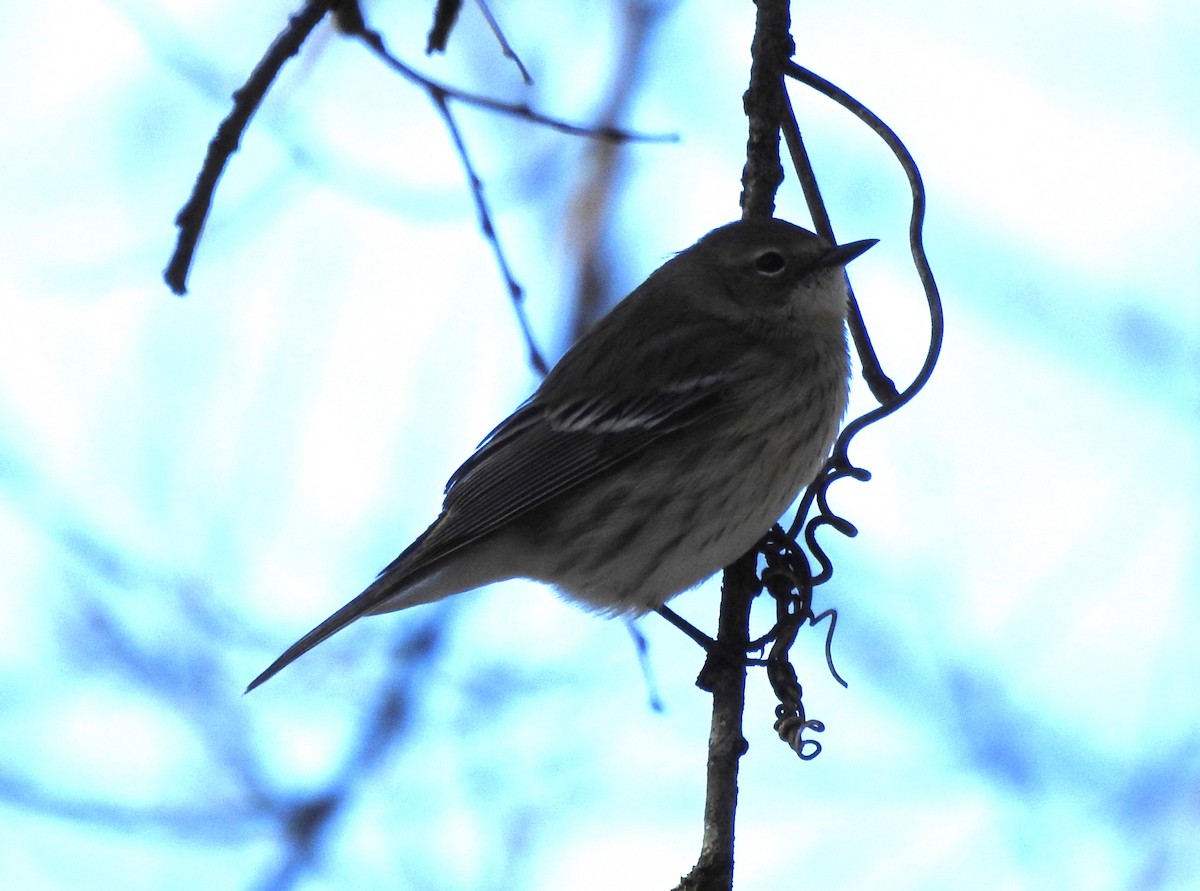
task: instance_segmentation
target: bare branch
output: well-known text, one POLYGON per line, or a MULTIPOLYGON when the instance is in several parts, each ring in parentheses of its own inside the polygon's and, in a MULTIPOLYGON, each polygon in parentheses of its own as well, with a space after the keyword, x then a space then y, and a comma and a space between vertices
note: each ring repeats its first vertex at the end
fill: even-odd
POLYGON ((120 829, 133 833, 142 832, 163 834, 182 839, 231 843, 243 841, 248 832, 269 822, 270 816, 254 805, 224 800, 193 806, 147 805, 129 804, 80 796, 75 790, 58 791, 25 777, 0 773, 0 801, 7 807, 18 808, 57 819, 102 827, 109 831, 120 829))
MULTIPOLYGON (((678 891, 731 891, 732 882, 739 762, 747 747, 742 733, 750 607, 761 586, 757 573, 758 551, 756 547, 725 569, 716 642, 697 683, 713 693, 713 709, 710 729, 703 844, 697 864, 678 886, 678 891)), ((757 0, 758 12, 753 42, 750 83, 743 102, 749 121, 746 164, 743 170, 741 204, 744 218, 773 216, 775 195, 784 175, 779 157, 779 130, 784 100, 783 66, 795 50, 790 33, 790 0, 757 0)))
POLYGON ((752 47, 752 58, 749 87, 744 97, 744 107, 749 120, 746 163, 743 171, 741 203, 744 218, 773 216, 776 192, 784 177, 779 154, 779 131, 786 99, 783 84, 783 67, 796 50, 790 31, 790 0, 758 0, 758 13, 752 47))
MULTIPOLYGON (((801 184, 816 232, 835 245, 837 240, 822 198, 790 101, 785 101, 785 114, 783 130, 793 164, 801 184)), ((862 367, 862 375, 878 402, 887 404, 896 398, 897 392, 894 383, 883 371, 867 332, 861 310, 852 287, 848 284, 849 303, 848 324, 862 367)))
POLYGON ((535 82, 522 61, 515 52, 507 40, 494 16, 485 0, 477 0, 478 5, 502 50, 505 57, 510 59, 517 67, 526 85, 531 85, 535 82))
POLYGON ((632 141, 673 142, 679 138, 673 134, 640 134, 613 126, 591 127, 573 124, 535 111, 525 103, 510 103, 447 86, 421 74, 392 55, 379 34, 367 27, 357 0, 308 0, 303 9, 293 16, 252 72, 246 83, 233 94, 234 106, 215 132, 190 196, 175 220, 179 231, 175 248, 164 272, 164 279, 174 294, 183 295, 187 289, 187 277, 221 176, 230 158, 238 149, 242 135, 282 67, 298 50, 327 13, 332 12, 337 29, 346 35, 359 38, 392 69, 430 93, 504 115, 512 116, 565 133, 616 142, 632 141))
POLYGON ((527 349, 529 363, 539 375, 544 376, 549 372, 549 366, 536 345, 524 307, 524 290, 515 279, 500 242, 484 194, 482 181, 476 172, 459 129, 443 93, 431 89, 431 98, 444 120, 465 170, 478 215, 481 232, 490 245, 513 304, 527 349))
POLYGON ((911 383, 892 400, 848 425, 843 431, 834 452, 834 457, 843 456, 850 439, 862 428, 892 413, 910 401, 927 383, 939 358, 944 330, 944 321, 940 296, 923 244, 923 227, 926 199, 921 175, 913 157, 896 133, 866 106, 837 86, 793 62, 788 62, 786 70, 788 75, 823 93, 857 116, 881 138, 897 158, 910 184, 912 203, 909 227, 909 241, 915 267, 925 292, 930 316, 930 342, 925 361, 911 383))
POLYGON ((309 0, 301 11, 291 17, 287 26, 277 37, 243 86, 233 93, 234 105, 227 117, 222 121, 210 143, 203 163, 188 200, 175 219, 179 232, 175 249, 164 272, 164 279, 174 294, 182 296, 186 293, 186 279, 220 178, 232 154, 237 151, 242 135, 283 65, 298 52, 304 42, 330 9, 331 0, 309 0))
POLYGON ((613 143, 635 140, 672 141, 674 136, 644 137, 607 124, 595 127, 577 126, 533 111, 528 105, 508 103, 449 87, 418 72, 390 52, 380 34, 366 26, 365 21, 358 30, 350 33, 360 39, 391 69, 427 91, 445 122, 466 172, 479 218, 481 231, 490 244, 514 305, 528 352, 530 365, 541 375, 548 374, 549 366, 536 345, 523 307, 524 293, 514 276, 500 243, 483 190, 482 182, 475 169, 449 104, 452 99, 491 111, 510 115, 573 135, 582 135, 613 143))
POLYGON ((360 39, 391 69, 413 83, 433 93, 437 92, 446 98, 504 115, 515 117, 568 134, 617 142, 631 141, 663 143, 678 141, 677 134, 644 134, 609 125, 591 126, 574 124, 536 111, 526 103, 508 102, 455 88, 422 74, 393 55, 378 32, 365 27, 360 31, 350 34, 360 39))
POLYGON ((434 12, 434 19, 427 39, 426 54, 441 53, 445 52, 449 36, 456 22, 462 6, 462 0, 438 0, 434 12))
POLYGON ((761 587, 757 575, 757 551, 750 551, 725 570, 718 624, 717 646, 711 650, 696 684, 714 695, 708 752, 706 794, 702 848, 697 863, 674 891, 731 891, 733 876, 734 831, 738 791, 737 778, 740 759, 748 747, 742 734, 746 673, 745 653, 749 638, 748 630, 751 604, 761 587))

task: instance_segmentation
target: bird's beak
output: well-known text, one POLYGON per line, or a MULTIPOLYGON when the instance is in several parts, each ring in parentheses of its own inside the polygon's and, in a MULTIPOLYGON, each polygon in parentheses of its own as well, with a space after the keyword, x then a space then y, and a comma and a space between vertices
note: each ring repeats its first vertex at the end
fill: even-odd
POLYGON ((864 253, 878 243, 878 239, 867 239, 833 247, 820 257, 814 265, 819 268, 828 267, 839 267, 844 266, 864 253))

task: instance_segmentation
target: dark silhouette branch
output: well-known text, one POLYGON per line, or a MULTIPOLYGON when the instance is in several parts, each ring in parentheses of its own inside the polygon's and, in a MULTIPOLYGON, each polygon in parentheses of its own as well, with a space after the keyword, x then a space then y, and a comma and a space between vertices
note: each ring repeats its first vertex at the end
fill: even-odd
MULTIPOLYGON (((427 40, 426 55, 445 52, 449 36, 458 19, 463 0, 438 0, 434 12, 434 19, 427 40)), ((477 4, 499 45, 504 56, 512 61, 520 73, 526 85, 532 85, 534 81, 527 68, 509 43, 490 8, 485 0, 477 0, 477 4)))
MULTIPOLYGON (((816 232, 836 245, 837 239, 821 196, 819 187, 790 102, 785 102, 785 116, 783 122, 783 131, 793 166, 797 173, 816 232)), ((893 381, 884 373, 867 332, 861 311, 851 285, 848 289, 849 307, 847 323, 862 365, 862 375, 878 402, 886 405, 898 395, 893 381)))
POLYGON ((357 0, 309 0, 302 10, 293 16, 252 72, 246 83, 233 94, 234 104, 209 144, 206 156, 189 197, 174 221, 179 229, 175 248, 164 272, 164 279, 174 294, 183 295, 187 289, 187 278, 221 176, 230 158, 238 149, 242 135, 282 67, 300 48, 327 13, 333 13, 336 28, 346 36, 358 38, 390 68, 426 91, 435 102, 451 100, 569 134, 616 142, 629 141, 671 142, 677 136, 639 134, 611 125, 596 127, 574 124, 537 112, 525 103, 507 102, 449 86, 423 75, 390 53, 381 35, 367 26, 357 0))
POLYGON ((758 11, 752 47, 752 57, 749 87, 744 96, 744 106, 749 122, 747 157, 742 176, 743 189, 740 201, 744 218, 773 216, 776 193, 784 177, 779 152, 779 137, 786 99, 783 83, 783 66, 794 55, 795 45, 790 33, 790 0, 757 0, 758 11))
POLYGON ((437 0, 434 12, 433 22, 427 38, 426 55, 445 52, 449 36, 458 18, 462 5, 462 0, 437 0))
POLYGON ((939 357, 944 333, 944 320, 940 296, 923 243, 923 227, 926 199, 922 178, 913 156, 893 130, 868 108, 844 90, 790 60, 786 67, 787 75, 824 94, 858 117, 880 137, 897 158, 909 182, 912 195, 912 207, 909 226, 909 241, 913 262, 925 292, 930 319, 930 340, 925 360, 912 382, 893 398, 885 401, 882 405, 846 426, 834 451, 834 458, 844 457, 850 440, 864 427, 891 414, 912 400, 930 379, 939 357))
MULTIPOLYGON (((773 528, 756 549, 725 570, 718 636, 706 646, 709 656, 697 684, 713 692, 714 702, 710 740, 704 840, 700 860, 678 887, 682 891, 727 891, 732 887, 733 831, 736 814, 738 760, 746 748, 742 732, 746 665, 762 664, 779 701, 774 728, 803 761, 817 757, 822 746, 803 734, 823 731, 822 723, 805 715, 802 689, 788 653, 801 627, 829 620, 824 649, 831 674, 845 687, 833 664, 831 648, 837 610, 812 611, 813 588, 832 577, 833 565, 816 540, 816 531, 826 524, 851 537, 856 527, 830 509, 827 498, 828 485, 840 478, 869 479, 870 473, 849 463, 846 451, 850 439, 865 426, 889 414, 911 399, 930 377, 940 349, 942 329, 940 301, 920 240, 925 198, 915 164, 894 133, 858 101, 790 60, 794 51, 787 0, 760 0, 753 47, 750 86, 744 98, 750 126, 741 200, 744 217, 772 216, 783 171, 778 148, 781 126, 817 232, 837 244, 784 84, 784 73, 830 96, 870 125, 899 157, 913 190, 913 213, 910 229, 913 256, 930 304, 931 334, 926 361, 915 380, 901 393, 882 369, 868 335, 862 313, 851 290, 848 324, 863 365, 865 379, 881 406, 846 425, 823 472, 803 496, 792 529, 773 528), (764 587, 776 602, 776 623, 767 635, 751 643, 748 632, 751 601, 764 587), (771 644, 767 659, 747 660, 749 653, 771 644), (765 557, 766 569, 760 578, 757 571, 759 553, 765 557), (801 527, 808 553, 794 539, 801 527), (818 563, 818 573, 813 573, 808 554, 818 563)), ((704 634, 692 628, 692 638, 704 644, 704 634)))
POLYGON ((245 84, 232 94, 234 103, 230 112, 220 124, 210 143, 190 196, 174 221, 179 231, 175 249, 164 272, 164 279, 174 294, 183 296, 187 289, 187 278, 219 180, 230 158, 238 149, 242 135, 283 65, 299 51, 304 42, 330 9, 331 0, 310 0, 303 9, 294 15, 253 70, 245 84))
POLYGON ((740 760, 748 748, 742 730, 745 695, 746 665, 744 657, 748 644, 750 611, 753 600, 761 587, 757 575, 757 552, 750 551, 726 569, 723 582, 716 648, 710 651, 697 682, 698 686, 712 693, 713 701, 706 774, 706 797, 701 851, 697 862, 675 891, 727 891, 732 888, 734 843, 738 789, 737 779, 740 760))
POLYGON ((466 174, 478 216, 480 230, 491 247, 497 264, 508 291, 526 344, 528 360, 531 366, 543 378, 549 371, 549 366, 536 344, 524 307, 524 289, 516 280, 499 239, 484 192, 483 183, 476 171, 459 128, 444 94, 435 90, 431 90, 432 101, 442 116, 466 174))
POLYGON ((378 32, 365 27, 359 31, 349 31, 347 35, 359 38, 391 69, 413 83, 431 92, 436 91, 449 99, 502 115, 514 117, 570 135, 620 142, 630 141, 647 142, 674 142, 679 138, 673 134, 642 134, 611 125, 592 126, 575 124, 536 111, 526 103, 508 102, 468 91, 455 88, 422 74, 390 53, 382 37, 378 32))
MULTIPOLYGON (((758 552, 753 549, 725 570, 716 642, 696 683, 713 694, 713 708, 710 729, 703 841, 698 861, 676 891, 729 891, 732 887, 739 762, 747 747, 742 730, 747 665, 745 661, 752 601, 762 587, 757 574, 758 552)), ((783 67, 795 51, 790 32, 790 0, 758 0, 749 87, 743 101, 749 123, 746 163, 743 171, 741 203, 744 218, 773 216, 776 192, 784 177, 779 152, 779 133, 784 107, 783 67)))

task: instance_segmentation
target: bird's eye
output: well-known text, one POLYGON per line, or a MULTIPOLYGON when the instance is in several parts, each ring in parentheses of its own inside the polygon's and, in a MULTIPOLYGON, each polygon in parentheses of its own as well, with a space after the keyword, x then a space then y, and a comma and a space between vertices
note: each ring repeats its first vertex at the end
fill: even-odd
POLYGON ((768 250, 761 253, 755 258, 754 263, 755 269, 761 274, 768 277, 774 277, 779 275, 784 271, 786 264, 784 257, 778 252, 773 250, 768 250))

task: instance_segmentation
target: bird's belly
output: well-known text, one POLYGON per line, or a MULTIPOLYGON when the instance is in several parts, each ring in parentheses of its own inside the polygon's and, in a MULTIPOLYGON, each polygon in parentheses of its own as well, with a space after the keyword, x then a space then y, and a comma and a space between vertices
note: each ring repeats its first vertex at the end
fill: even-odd
POLYGON ((564 504, 554 519, 555 533, 547 538, 570 543, 539 558, 542 564, 525 573, 553 585, 565 596, 601 613, 635 615, 655 609, 675 595, 698 584, 748 551, 786 510, 823 465, 837 422, 827 422, 820 431, 805 430, 807 437, 727 436, 680 447, 679 452, 660 452, 650 464, 642 454, 637 473, 615 473, 564 504))

